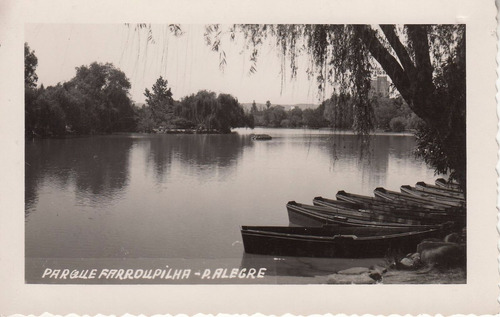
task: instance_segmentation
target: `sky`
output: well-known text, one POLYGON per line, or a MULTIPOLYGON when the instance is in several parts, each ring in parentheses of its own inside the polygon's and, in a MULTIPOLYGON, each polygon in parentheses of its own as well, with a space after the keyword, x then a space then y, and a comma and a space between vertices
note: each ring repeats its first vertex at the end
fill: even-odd
POLYGON ((238 98, 240 103, 264 103, 268 100, 274 105, 309 103, 319 104, 324 98, 318 94, 316 80, 309 80, 305 72, 306 58, 300 60, 298 77, 293 80, 286 80, 282 86, 280 59, 277 51, 268 43, 264 44, 260 52, 256 73, 250 74, 249 51, 243 49, 243 42, 237 39, 235 43, 224 41, 227 64, 222 72, 219 68, 219 53, 211 51, 205 43, 203 25, 182 25, 184 35, 176 37, 168 31, 167 25, 153 25, 153 42, 147 42, 147 30, 135 31, 135 25, 128 26, 124 24, 25 24, 25 40, 38 58, 38 66, 36 70, 38 77, 38 85, 50 86, 67 81, 75 76, 75 68, 92 62, 111 63, 124 72, 131 82, 131 98, 138 103, 144 103, 144 90, 151 87, 159 76, 166 78, 176 100, 204 89, 220 93, 228 93, 238 98))

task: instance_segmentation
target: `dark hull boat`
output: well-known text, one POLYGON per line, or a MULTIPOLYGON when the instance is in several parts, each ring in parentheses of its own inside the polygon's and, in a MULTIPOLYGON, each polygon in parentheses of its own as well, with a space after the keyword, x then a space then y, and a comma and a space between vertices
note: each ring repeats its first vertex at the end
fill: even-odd
POLYGON ((346 212, 339 209, 337 210, 331 208, 306 205, 295 202, 289 202, 287 205, 287 209, 290 222, 297 225, 308 226, 320 226, 324 225, 351 226, 357 227, 361 226, 366 227, 393 228, 411 228, 415 230, 425 230, 441 226, 441 224, 424 225, 416 224, 411 224, 407 222, 399 223, 380 220, 381 216, 369 214, 368 212, 364 213, 353 210, 346 212))
POLYGON ((460 185, 456 183, 446 181, 445 179, 441 178, 440 178, 435 181, 435 185, 439 187, 440 187, 453 190, 457 190, 461 191, 460 185))
POLYGON ((417 198, 421 198, 434 203, 444 204, 453 207, 464 207, 465 201, 460 199, 439 195, 434 194, 427 192, 421 191, 415 188, 408 185, 404 185, 400 187, 402 193, 417 197, 417 198))
POLYGON ((427 184, 424 182, 419 182, 415 185, 415 189, 432 194, 437 195, 453 198, 465 201, 465 196, 463 192, 459 191, 451 190, 427 184))
POLYGON ((336 258, 336 257, 353 258, 383 257, 391 254, 398 253, 404 254, 415 250, 417 245, 424 239, 433 238, 441 238, 447 234, 446 230, 436 228, 422 231, 416 231, 406 228, 377 228, 355 227, 348 228, 327 226, 323 227, 270 227, 242 226, 241 231, 245 252, 249 253, 282 256, 315 257, 336 258))
MULTIPOLYGON (((396 217, 399 219, 404 219, 407 224, 431 224, 442 223, 454 219, 451 215, 444 214, 441 212, 422 212, 422 209, 411 208, 397 204, 392 204, 379 198, 377 199, 370 197, 363 196, 357 197, 352 196, 360 196, 346 193, 342 191, 339 196, 342 197, 348 197, 353 201, 357 201, 357 203, 349 203, 352 209, 367 210, 374 214, 377 214, 383 216, 396 217)), ((320 197, 315 197, 313 201, 314 205, 326 207, 335 207, 337 204, 346 202, 320 197)))

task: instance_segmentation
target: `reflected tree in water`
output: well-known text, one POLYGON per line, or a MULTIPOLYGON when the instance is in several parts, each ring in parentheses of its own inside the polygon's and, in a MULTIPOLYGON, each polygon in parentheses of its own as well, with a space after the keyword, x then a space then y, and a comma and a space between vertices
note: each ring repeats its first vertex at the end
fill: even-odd
POLYGON ((33 212, 32 207, 36 199, 36 193, 45 181, 55 182, 59 188, 67 188, 72 182, 76 188, 77 196, 81 204, 101 205, 114 200, 127 186, 129 179, 129 154, 132 144, 131 138, 115 137, 104 137, 36 140, 26 143, 26 180, 25 184, 26 200, 26 213, 33 212))
MULTIPOLYGON (((213 178, 218 172, 230 169, 236 165, 243 152, 244 148, 253 144, 249 136, 241 136, 236 134, 218 135, 203 134, 201 135, 173 135, 153 136, 139 140, 140 146, 150 146, 150 155, 147 159, 146 164, 146 168, 153 166, 156 179, 160 183, 164 182, 169 173, 174 162, 183 165, 182 170, 192 171, 193 174, 201 177, 202 180, 204 177, 213 178)), ((222 172, 219 176, 229 173, 222 172)))

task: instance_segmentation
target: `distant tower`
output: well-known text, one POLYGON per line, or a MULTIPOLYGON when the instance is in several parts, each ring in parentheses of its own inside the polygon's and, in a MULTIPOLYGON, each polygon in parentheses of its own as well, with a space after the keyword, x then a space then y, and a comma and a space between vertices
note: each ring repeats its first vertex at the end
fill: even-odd
POLYGON ((387 76, 383 75, 377 75, 377 77, 371 80, 371 88, 369 94, 370 97, 376 96, 383 97, 387 98, 389 95, 389 83, 387 79, 387 76))

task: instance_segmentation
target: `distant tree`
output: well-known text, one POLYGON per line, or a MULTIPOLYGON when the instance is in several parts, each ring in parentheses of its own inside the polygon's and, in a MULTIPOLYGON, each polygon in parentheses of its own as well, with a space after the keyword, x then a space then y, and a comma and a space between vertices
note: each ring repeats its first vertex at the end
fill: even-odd
POLYGON ((303 113, 302 109, 298 107, 295 107, 289 111, 288 114, 288 121, 289 119, 288 125, 291 127, 301 127, 303 123, 302 121, 303 119, 303 113))
POLYGON ((38 60, 33 51, 29 47, 26 42, 24 45, 24 56, 25 70, 24 74, 25 78, 25 134, 31 136, 35 133, 36 118, 35 109, 36 105, 36 101, 39 93, 36 88, 37 79, 36 70, 38 60))
POLYGON ((252 103, 251 109, 250 112, 252 115, 255 115, 258 111, 255 101, 255 99, 252 103))
POLYGON ((289 128, 291 127, 291 123, 289 119, 284 119, 280 122, 280 126, 284 128, 289 128))
POLYGON ((244 111, 241 105, 239 104, 237 99, 232 96, 228 94, 219 94, 217 98, 217 109, 216 107, 214 122, 215 120, 215 129, 223 133, 228 133, 232 130, 230 129, 236 127, 241 127, 245 126, 245 116, 244 111))
POLYGON ((150 133, 157 127, 151 111, 150 107, 146 106, 147 105, 142 105, 142 107, 136 110, 137 115, 138 119, 137 126, 137 131, 150 133))
POLYGON ((354 107, 353 100, 349 94, 342 93, 338 94, 334 93, 329 99, 323 102, 324 106, 324 111, 323 116, 329 123, 332 128, 339 129, 353 129, 354 117, 354 107))
POLYGON ((389 125, 391 130, 395 132, 401 132, 405 130, 406 126, 405 122, 406 122, 405 118, 401 117, 396 117, 391 119, 389 125))
POLYGON ((54 87, 49 87, 41 91, 36 101, 35 112, 36 120, 33 128, 36 134, 42 136, 58 136, 66 134, 66 115, 63 108, 66 93, 61 84, 54 87))
POLYGON ((110 63, 103 64, 94 62, 88 66, 76 67, 76 76, 69 82, 65 86, 70 94, 81 100, 81 103, 75 111, 81 112, 81 106, 87 113, 83 116, 90 116, 90 121, 88 125, 82 133, 108 133, 116 131, 131 131, 135 129, 135 112, 133 108, 132 102, 129 97, 129 90, 132 86, 125 74, 110 63))
POLYGON ((183 113, 187 122, 192 122, 198 129, 216 131, 223 133, 229 133, 231 128, 247 126, 252 127, 254 123, 252 115, 246 114, 236 98, 228 94, 219 94, 218 96, 213 92, 203 90, 196 93, 181 99, 179 113, 183 113))
POLYGON ((28 43, 24 43, 24 50, 25 72, 25 87, 31 88, 35 88, 37 84, 38 77, 36 73, 36 69, 38 65, 38 60, 36 56, 35 55, 35 51, 30 49, 28 43))
POLYGON ((251 128, 252 130, 255 126, 255 118, 253 114, 249 113, 245 115, 245 126, 251 128))
POLYGON ((174 104, 173 95, 170 88, 167 87, 168 81, 164 79, 160 76, 152 87, 152 91, 146 88, 144 94, 146 98, 146 102, 148 106, 149 106, 155 121, 157 125, 163 124, 167 125, 174 117, 174 104))
POLYGON ((304 125, 310 128, 316 128, 327 127, 329 122, 325 119, 324 115, 325 109, 325 104, 323 103, 320 105, 315 109, 307 109, 303 111, 303 121, 304 125))
POLYGON ((269 109, 271 107, 271 103, 268 99, 268 101, 266 101, 266 109, 269 109))
POLYGON ((280 127, 282 120, 285 120, 287 117, 286 111, 285 111, 284 107, 277 105, 279 106, 273 106, 265 110, 267 112, 268 116, 268 125, 272 127, 280 127))

